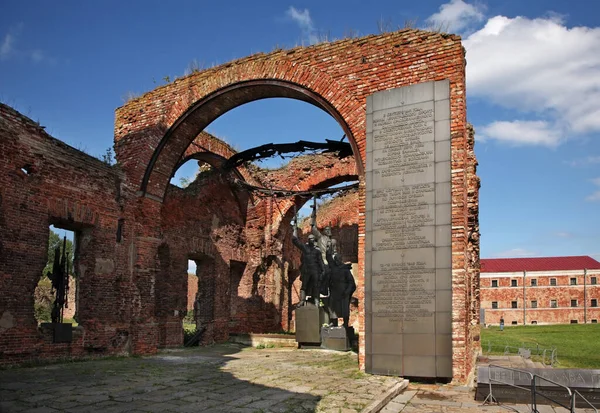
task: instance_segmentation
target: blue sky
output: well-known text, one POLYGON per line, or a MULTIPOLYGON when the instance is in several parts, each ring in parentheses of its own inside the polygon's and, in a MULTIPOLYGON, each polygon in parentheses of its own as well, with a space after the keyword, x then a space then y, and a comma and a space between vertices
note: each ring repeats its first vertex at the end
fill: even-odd
MULTIPOLYGON (((467 52, 468 119, 477 129, 476 151, 482 183, 480 206, 482 257, 566 255, 591 255, 600 260, 600 16, 600 3, 589 1, 508 0, 466 1, 461 0, 408 2, 404 1, 255 2, 63 1, 33 1, 23 2, 3 2, 0 15, 0 99, 45 126, 50 134, 97 157, 112 145, 115 108, 122 105, 127 94, 141 94, 185 73, 193 60, 205 68, 251 54, 344 37, 350 33, 362 35, 379 33, 380 27, 395 28, 411 21, 421 28, 441 27, 462 35, 467 52)), ((278 99, 257 102, 234 109, 211 124, 208 129, 240 150, 273 141, 340 139, 342 132, 334 120, 306 103, 278 99)))

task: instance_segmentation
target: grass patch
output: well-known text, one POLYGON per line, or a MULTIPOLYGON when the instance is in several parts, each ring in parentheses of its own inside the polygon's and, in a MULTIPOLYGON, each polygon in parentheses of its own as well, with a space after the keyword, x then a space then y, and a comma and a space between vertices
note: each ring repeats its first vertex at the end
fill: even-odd
POLYGON ((539 325, 517 326, 505 326, 504 331, 500 331, 497 326, 481 329, 481 341, 483 352, 487 352, 489 341, 493 344, 491 354, 503 354, 503 346, 508 345, 512 347, 527 347, 534 350, 538 347, 544 349, 557 348, 558 364, 554 367, 567 368, 585 368, 596 369, 600 368, 600 353, 597 346, 600 341, 600 324, 568 325, 539 325))
POLYGON ((274 343, 260 343, 254 348, 259 349, 264 349, 266 348, 271 349, 276 347, 274 343))
POLYGON ((353 379, 359 379, 364 377, 367 375, 358 368, 358 362, 356 358, 346 354, 343 354, 329 358, 299 363, 298 364, 308 365, 308 366, 327 369, 341 372, 346 377, 353 379))

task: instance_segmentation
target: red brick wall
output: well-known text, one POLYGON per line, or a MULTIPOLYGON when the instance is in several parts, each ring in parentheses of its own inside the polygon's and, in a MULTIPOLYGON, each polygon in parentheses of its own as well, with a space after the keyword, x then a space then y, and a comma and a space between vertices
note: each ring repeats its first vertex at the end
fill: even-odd
MULTIPOLYGON (((59 346, 42 347, 34 324, 31 299, 33 290, 46 253, 41 248, 47 241, 48 224, 61 222, 82 233, 78 267, 81 273, 80 316, 85 333, 85 345, 78 341, 71 353, 128 351, 139 354, 155 352, 158 346, 174 346, 181 342, 181 319, 187 308, 187 258, 200 259, 208 270, 200 279, 207 341, 227 339, 228 330, 289 328, 290 300, 295 290, 288 277, 296 270, 289 242, 292 204, 300 205, 306 200, 261 198, 232 187, 226 177, 203 177, 210 180, 182 191, 168 185, 175 168, 185 157, 203 151, 226 158, 231 148, 199 132, 216 117, 233 107, 258 98, 279 96, 308 100, 327 110, 340 124, 354 148, 354 160, 299 160, 273 176, 281 187, 318 188, 358 177, 361 184, 358 197, 358 295, 364 291, 364 202, 365 116, 366 96, 379 91, 428 81, 449 79, 452 117, 453 354, 455 379, 465 381, 476 346, 472 338, 470 310, 477 274, 469 270, 469 207, 474 195, 467 190, 473 179, 465 103, 465 58, 459 36, 410 30, 251 56, 182 78, 131 101, 116 111, 115 146, 118 167, 109 167, 49 137, 32 122, 3 106, 0 148, 8 156, 0 160, 1 173, 0 231, 12 237, 2 240, 1 291, 9 291, 7 300, 0 301, 0 313, 9 312, 18 325, 0 333, 0 348, 6 361, 58 352, 59 346), (246 263, 237 288, 237 296, 232 293, 231 261, 246 263), (115 241, 118 220, 124 223, 122 241, 115 241), (33 173, 26 177, 18 171, 25 165, 32 165, 33 173)), ((239 174, 250 182, 266 183, 271 178, 242 169, 239 174)), ((360 361, 364 363, 364 307, 360 307, 360 361)))
POLYGON ((124 281, 120 277, 126 266, 124 242, 129 239, 128 218, 121 210, 125 189, 122 184, 123 177, 117 170, 47 135, 39 125, 10 108, 0 103, 0 214, 0 316, 5 322, 0 329, 0 364, 11 363, 40 358, 53 358, 127 352, 131 334, 126 303, 130 295, 129 289, 121 287, 124 281), (47 260, 49 228, 50 224, 75 231, 79 239, 75 267, 79 280, 79 293, 78 320, 81 326, 77 331, 72 344, 52 344, 51 331, 38 329, 34 314, 34 291, 47 260), (124 237, 120 244, 115 241, 119 218, 126 219, 124 237))
MULTIPOLYGON (((147 195, 158 202, 162 200, 172 171, 189 144, 208 122, 231 107, 259 97, 282 96, 313 99, 340 121, 354 147, 360 175, 365 157, 365 113, 366 97, 375 92, 422 82, 446 79, 450 80, 452 152, 453 302, 453 342, 454 376, 457 380, 465 380, 471 366, 472 353, 476 350, 469 339, 471 322, 468 309, 472 287, 469 281, 467 252, 468 240, 468 173, 466 169, 468 158, 465 94, 465 59, 460 37, 414 30, 404 30, 399 32, 308 47, 251 56, 186 77, 148 93, 118 109, 115 130, 117 158, 126 172, 131 186, 145 190, 147 195)), ((364 180, 359 199, 359 290, 363 290, 364 212, 364 180)), ((361 331, 361 366, 364 361, 364 331, 361 331)))
POLYGON ((595 298, 600 305, 600 284, 591 285, 591 278, 596 277, 597 282, 600 282, 600 270, 588 270, 584 286, 584 270, 578 271, 526 272, 524 287, 523 273, 514 273, 482 274, 481 284, 481 308, 485 309, 485 323, 498 325, 502 317, 507 325, 511 325, 515 322, 519 325, 525 324, 530 325, 534 321, 538 324, 567 324, 574 320, 580 323, 590 323, 594 320, 600 320, 600 307, 591 307, 591 300, 595 298), (551 308, 551 300, 556 300, 557 308, 551 308), (571 300, 577 300, 577 307, 571 307, 571 300), (492 280, 498 281, 498 287, 492 287, 492 280), (537 308, 533 308, 531 301, 537 301, 537 308), (497 309, 492 309, 492 301, 497 303, 497 309), (531 280, 536 280, 537 286, 531 286, 531 280), (551 285, 551 279, 556 279, 556 286, 551 285), (576 281, 576 285, 570 285, 573 277, 576 281), (517 283, 516 287, 511 286, 512 279, 517 283), (512 302, 516 302, 517 308, 512 308, 512 302), (525 312, 524 309, 524 293, 525 295, 525 312))

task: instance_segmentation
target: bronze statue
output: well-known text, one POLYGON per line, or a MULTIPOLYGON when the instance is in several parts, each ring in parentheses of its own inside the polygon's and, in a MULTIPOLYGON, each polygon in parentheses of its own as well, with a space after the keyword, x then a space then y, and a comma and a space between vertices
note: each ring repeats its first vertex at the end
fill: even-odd
POLYGON ((59 246, 56 247, 52 273, 48 274, 48 275, 52 282, 52 286, 56 293, 55 299, 51 313, 51 323, 62 323, 64 308, 67 304, 69 268, 69 255, 66 251, 66 236, 64 236, 62 254, 59 246))
POLYGON ((297 238, 297 224, 295 224, 292 239, 293 244, 302 251, 300 271, 300 278, 302 283, 301 288, 301 294, 300 301, 302 306, 304 304, 307 296, 311 297, 314 304, 318 307, 320 298, 319 291, 320 283, 325 270, 322 258, 321 251, 315 246, 315 237, 311 234, 308 235, 308 241, 305 245, 297 238))
POLYGON ((311 207, 313 210, 311 216, 311 231, 316 239, 317 245, 321 251, 322 259, 325 264, 328 264, 326 252, 330 250, 333 255, 337 252, 337 241, 332 238, 332 234, 331 227, 327 226, 324 228, 322 234, 318 229, 316 223, 316 198, 314 198, 313 204, 311 207))
POLYGON ((354 291, 356 290, 356 285, 351 270, 351 264, 344 264, 339 254, 333 254, 327 250, 327 258, 330 270, 329 275, 330 279, 329 284, 330 293, 328 305, 329 316, 332 324, 337 327, 337 318, 343 318, 343 325, 347 328, 349 323, 350 309, 350 300, 354 291))

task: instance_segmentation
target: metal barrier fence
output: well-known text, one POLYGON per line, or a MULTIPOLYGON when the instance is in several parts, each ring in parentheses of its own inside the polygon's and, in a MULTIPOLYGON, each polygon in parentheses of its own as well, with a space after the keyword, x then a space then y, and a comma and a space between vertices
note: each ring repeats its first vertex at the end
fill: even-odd
POLYGON ((484 354, 488 355, 493 352, 503 354, 506 356, 514 354, 523 356, 524 354, 523 350, 528 350, 530 355, 534 355, 540 357, 542 364, 546 365, 555 366, 558 361, 556 348, 540 348, 539 345, 533 346, 530 344, 522 343, 522 347, 516 347, 504 344, 493 343, 489 341, 487 343, 487 350, 484 354))
POLYGON ((500 384, 530 392, 531 402, 531 413, 539 413, 537 406, 537 398, 542 397, 551 402, 568 410, 569 412, 574 413, 578 397, 582 400, 596 413, 599 411, 578 391, 570 389, 569 387, 527 371, 490 364, 488 367, 488 376, 489 392, 483 402, 483 405, 490 403, 501 404, 493 395, 492 383, 500 384), (492 369, 506 370, 513 373, 516 372, 529 377, 530 385, 527 387, 522 385, 518 385, 513 382, 505 381, 492 377, 492 369), (550 383, 565 390, 567 395, 568 404, 564 404, 558 400, 551 397, 540 390, 536 384, 537 381, 542 381, 550 383))

